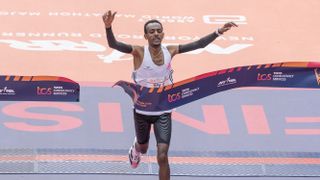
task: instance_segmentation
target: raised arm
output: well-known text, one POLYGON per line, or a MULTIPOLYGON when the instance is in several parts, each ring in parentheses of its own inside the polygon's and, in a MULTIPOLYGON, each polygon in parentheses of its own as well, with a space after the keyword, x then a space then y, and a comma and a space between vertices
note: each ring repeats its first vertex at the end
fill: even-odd
POLYGON ((224 26, 220 28, 219 28, 214 32, 205 36, 198 40, 190 43, 178 45, 179 46, 169 46, 168 48, 171 52, 172 56, 176 55, 176 54, 188 52, 194 50, 205 47, 212 42, 219 36, 223 34, 225 32, 229 30, 233 27, 237 27, 237 25, 236 24, 232 22, 227 22, 229 23, 224 24, 224 26))
POLYGON ((112 13, 110 10, 104 14, 102 18, 105 25, 106 32, 108 44, 110 48, 113 48, 121 52, 126 53, 132 53, 133 49, 132 45, 126 44, 122 42, 117 41, 114 36, 112 29, 112 23, 114 19, 117 12, 112 13))

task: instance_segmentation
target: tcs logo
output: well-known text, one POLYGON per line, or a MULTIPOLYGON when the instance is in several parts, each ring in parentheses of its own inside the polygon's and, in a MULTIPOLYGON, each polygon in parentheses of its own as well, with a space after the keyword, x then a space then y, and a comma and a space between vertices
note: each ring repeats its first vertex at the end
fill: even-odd
POLYGON ((272 80, 272 74, 262 74, 258 73, 257 80, 260 81, 272 80))
POLYGON ((52 95, 53 91, 52 88, 42 88, 38 86, 37 89, 37 95, 52 95))
POLYGON ((168 100, 169 102, 173 102, 178 100, 181 99, 181 95, 180 94, 182 93, 178 92, 180 93, 170 94, 168 94, 168 100))

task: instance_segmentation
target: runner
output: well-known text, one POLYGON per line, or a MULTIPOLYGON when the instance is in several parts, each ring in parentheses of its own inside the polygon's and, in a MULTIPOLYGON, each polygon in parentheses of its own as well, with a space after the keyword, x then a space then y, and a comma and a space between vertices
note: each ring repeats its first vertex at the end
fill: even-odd
MULTIPOLYGON (((149 87, 158 87, 173 84, 172 74, 171 61, 175 55, 198 49, 203 48, 212 42, 218 37, 233 27, 237 27, 236 23, 230 22, 226 23, 222 27, 202 38, 196 41, 187 44, 179 45, 174 45, 164 46, 161 44, 164 37, 163 26, 158 20, 151 20, 146 22, 144 26, 144 38, 148 41, 148 45, 142 46, 136 45, 132 45, 117 41, 114 36, 112 29, 112 24, 115 18, 116 12, 107 11, 103 16, 109 47, 124 53, 128 53, 132 54, 133 58, 134 69, 132 75, 134 82, 142 86, 149 87)), ((157 145, 157 159, 159 167, 159 180, 170 180, 170 169, 168 159, 168 153, 171 136, 171 110, 166 111, 150 112, 133 109, 134 120, 136 136, 133 144, 129 151, 129 160, 132 168, 136 168, 140 162, 141 154, 145 154, 148 148, 150 135, 151 125, 153 124, 157 145)))

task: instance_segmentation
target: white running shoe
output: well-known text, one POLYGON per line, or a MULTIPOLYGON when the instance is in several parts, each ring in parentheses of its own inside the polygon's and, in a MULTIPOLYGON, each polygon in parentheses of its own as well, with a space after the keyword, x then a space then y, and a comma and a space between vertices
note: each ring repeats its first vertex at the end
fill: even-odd
POLYGON ((135 147, 136 141, 136 137, 134 141, 134 142, 129 151, 129 161, 131 165, 132 168, 137 168, 139 164, 141 157, 141 152, 138 152, 135 147))

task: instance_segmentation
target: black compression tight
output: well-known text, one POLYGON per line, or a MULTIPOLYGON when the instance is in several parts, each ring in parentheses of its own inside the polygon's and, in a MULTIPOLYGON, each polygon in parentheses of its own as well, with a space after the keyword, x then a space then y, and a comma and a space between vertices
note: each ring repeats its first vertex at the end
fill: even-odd
POLYGON ((144 144, 149 143, 151 126, 153 123, 155 136, 156 138, 157 144, 162 143, 170 145, 172 125, 171 114, 172 113, 165 113, 161 115, 152 116, 140 114, 135 112, 135 109, 134 112, 134 118, 135 128, 137 140, 139 144, 144 144))

